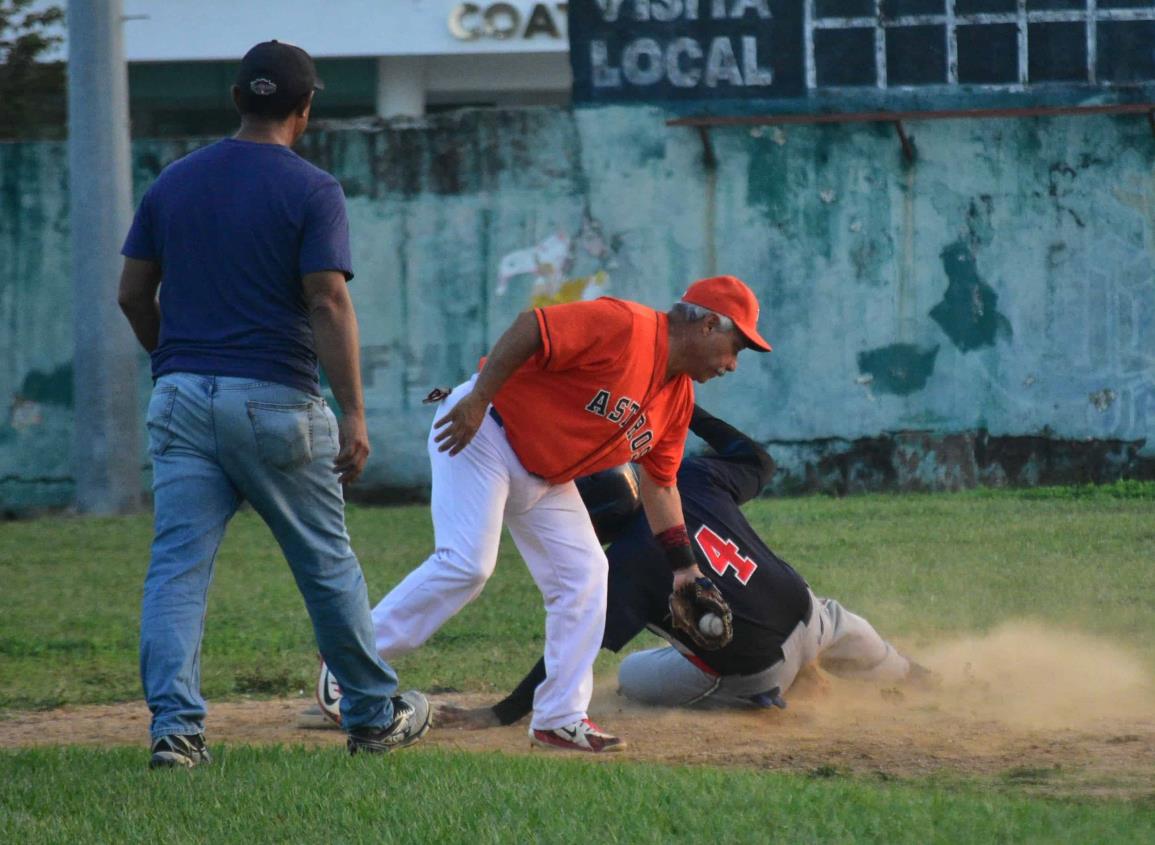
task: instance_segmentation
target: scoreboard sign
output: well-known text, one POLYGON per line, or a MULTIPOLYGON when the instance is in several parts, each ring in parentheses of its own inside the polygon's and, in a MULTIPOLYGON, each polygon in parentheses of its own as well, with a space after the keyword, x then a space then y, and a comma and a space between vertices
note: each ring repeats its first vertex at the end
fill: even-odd
POLYGON ((570 0, 568 7, 575 103, 647 102, 683 103, 713 111, 740 111, 742 101, 773 101, 763 106, 781 112, 896 110, 930 110, 962 107, 1069 106, 1155 102, 1155 2, 1139 0, 570 0))

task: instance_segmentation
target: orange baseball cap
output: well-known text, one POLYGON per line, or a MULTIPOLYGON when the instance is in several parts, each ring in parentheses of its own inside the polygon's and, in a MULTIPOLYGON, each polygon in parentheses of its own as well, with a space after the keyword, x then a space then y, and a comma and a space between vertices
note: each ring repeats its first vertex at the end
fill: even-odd
POLYGON ((689 286, 682 297, 682 301, 700 306, 730 318, 747 341, 750 348, 765 352, 771 351, 772 347, 757 331, 757 323, 760 311, 760 307, 755 295, 748 286, 736 277, 725 275, 698 280, 689 286))

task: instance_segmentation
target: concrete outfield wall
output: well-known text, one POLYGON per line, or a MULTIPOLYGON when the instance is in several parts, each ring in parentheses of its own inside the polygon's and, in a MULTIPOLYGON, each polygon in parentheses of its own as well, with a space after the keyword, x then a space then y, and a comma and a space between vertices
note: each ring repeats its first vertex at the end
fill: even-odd
MULTIPOLYGON (((725 272, 745 278, 762 298, 762 330, 776 348, 766 357, 744 352, 737 373, 699 389, 699 401, 767 443, 780 464, 778 490, 947 489, 974 485, 1155 477, 1155 137, 1142 117, 910 122, 918 160, 907 164, 891 125, 712 129, 707 152, 697 130, 665 127, 661 111, 635 108, 464 112, 417 123, 311 132, 301 151, 340 178, 348 194, 357 274, 352 286, 362 325, 364 376, 375 450, 361 490, 363 496, 424 487, 429 479, 423 441, 433 412, 420 401, 431 387, 462 381, 518 310, 531 304, 605 292, 664 308, 694 277, 725 272)), ((8 509, 67 502, 70 493, 69 430, 73 423, 65 149, 54 145, 0 145, 0 505, 8 509)), ((170 161, 197 144, 140 141, 134 155, 138 193, 170 161)), ((141 413, 148 386, 142 355, 141 413)))

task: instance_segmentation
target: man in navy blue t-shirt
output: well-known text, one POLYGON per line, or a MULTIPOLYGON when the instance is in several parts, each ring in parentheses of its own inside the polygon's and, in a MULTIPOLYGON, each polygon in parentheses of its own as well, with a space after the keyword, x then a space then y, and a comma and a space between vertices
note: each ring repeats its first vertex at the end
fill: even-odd
MULTIPOLYGON (((929 680, 927 671, 897 652, 866 620, 846 610, 836 600, 815 597, 804 579, 765 544, 739 508, 759 493, 769 481, 775 465, 765 450, 743 433, 696 407, 689 428, 712 448, 712 454, 684 459, 678 472, 678 486, 696 558, 725 597, 733 612, 733 639, 727 646, 715 651, 704 650, 671 624, 668 606, 669 578, 663 555, 629 491, 628 473, 595 475, 578 482, 600 538, 611 543, 606 552, 610 568, 606 623, 602 646, 617 653, 645 628, 669 640, 670 646, 628 654, 618 671, 621 694, 651 705, 682 706, 706 700, 726 706, 785 706, 784 697, 802 668, 813 661, 838 676, 880 681, 929 680)), ((541 661, 509 696, 491 707, 471 709, 442 708, 441 723, 473 727, 513 724, 531 710, 534 690, 545 674, 541 661)))
POLYGON ((346 532, 341 484, 357 479, 370 452, 359 371, 359 330, 346 282, 353 277, 344 196, 338 181, 291 150, 307 126, 317 81, 313 60, 300 48, 274 41, 257 44, 244 57, 232 92, 242 122, 238 133, 170 164, 145 193, 125 242, 119 302, 142 346, 150 353, 155 384, 147 416, 154 480, 155 537, 143 596, 140 663, 145 696, 152 713, 152 766, 193 766, 210 760, 203 738, 205 705, 199 689, 200 651, 207 592, 224 529, 242 501, 248 501, 274 532, 305 600, 321 653, 345 692, 342 713, 350 751, 385 751, 415 742, 429 727, 429 704, 419 692, 397 693, 397 675, 376 653, 364 578, 346 532), (319 393, 318 360, 323 365, 343 417, 338 421, 319 393))

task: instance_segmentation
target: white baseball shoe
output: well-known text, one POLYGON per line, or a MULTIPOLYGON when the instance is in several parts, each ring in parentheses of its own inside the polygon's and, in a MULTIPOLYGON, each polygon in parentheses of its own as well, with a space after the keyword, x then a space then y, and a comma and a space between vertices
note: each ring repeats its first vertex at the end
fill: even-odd
POLYGON ((324 717, 339 727, 341 723, 340 705, 342 694, 341 689, 337 681, 328 668, 326 663, 322 660, 315 693, 318 706, 324 717))
POLYGON ((572 724, 554 729, 534 729, 531 725, 529 732, 532 746, 555 750, 576 751, 588 753, 601 753, 621 751, 626 748, 626 743, 623 739, 606 733, 587 718, 572 724))

